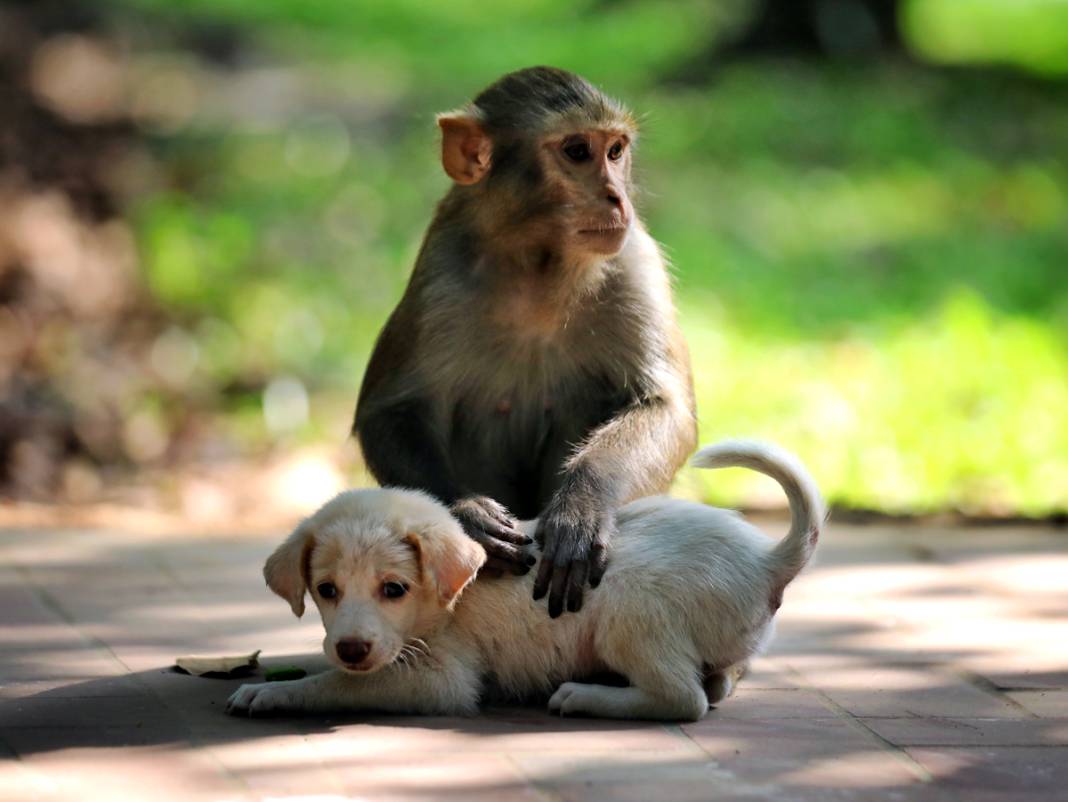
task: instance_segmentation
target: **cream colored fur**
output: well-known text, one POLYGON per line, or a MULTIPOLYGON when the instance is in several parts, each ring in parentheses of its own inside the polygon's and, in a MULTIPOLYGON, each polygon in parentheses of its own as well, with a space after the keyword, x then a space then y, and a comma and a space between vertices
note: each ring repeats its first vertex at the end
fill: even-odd
MULTIPOLYGON (((797 460, 777 447, 734 440, 700 450, 693 463, 701 467, 745 466, 772 476, 782 484, 791 502, 792 522, 788 536, 776 543, 732 511, 661 497, 642 498, 620 509, 609 569, 580 612, 552 620, 531 597, 532 577, 470 583, 485 557, 438 502, 417 491, 386 489, 348 491, 339 495, 301 525, 269 559, 264 571, 269 584, 300 615, 306 587, 317 603, 327 632, 323 648, 340 669, 294 681, 244 685, 229 699, 228 712, 253 715, 277 711, 332 712, 370 709, 404 713, 473 714, 490 690, 517 698, 550 693, 549 709, 566 715, 694 721, 729 693, 748 660, 767 644, 784 587, 808 561, 824 518, 823 504, 811 478, 797 460), (335 646, 344 638, 373 644, 357 671, 339 659, 335 646), (606 670, 626 676, 630 687, 613 687, 575 681, 606 670), (380 589, 389 581, 404 583, 410 591, 399 599, 385 599, 380 589), (336 600, 322 599, 315 588, 328 579, 339 589, 336 600)), ((536 522, 526 522, 525 532, 533 534, 536 522)))

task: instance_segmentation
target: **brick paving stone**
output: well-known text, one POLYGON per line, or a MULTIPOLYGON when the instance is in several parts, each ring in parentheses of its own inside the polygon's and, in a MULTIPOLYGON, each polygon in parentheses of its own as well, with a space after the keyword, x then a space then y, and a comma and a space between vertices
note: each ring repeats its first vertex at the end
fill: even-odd
POLYGON ((125 745, 120 747, 78 749, 38 753, 27 759, 29 769, 55 783, 52 798, 63 801, 94 799, 116 802, 212 802, 249 800, 243 781, 229 774, 206 754, 188 749, 179 751, 152 746, 125 745))
POLYGON ((866 665, 829 667, 816 671, 806 670, 806 675, 814 686, 855 716, 870 717, 995 717, 1018 718, 1026 714, 1009 700, 1000 695, 975 686, 951 673, 917 667, 866 665))
POLYGON ((1063 689, 1055 689, 1020 691, 1009 692, 1005 694, 1014 701, 1036 715, 1043 718, 1064 719, 1068 722, 1068 688, 1063 689))
POLYGON ((912 717, 908 718, 878 718, 862 719, 864 724, 886 740, 898 746, 1033 746, 1056 745, 1068 746, 1068 719, 1038 722, 1033 719, 912 717))
POLYGON ((1046 690, 1068 688, 1068 668, 1053 668, 1042 670, 1036 669, 1032 666, 1020 665, 1016 667, 1007 666, 1003 660, 995 664, 988 662, 976 664, 973 660, 966 663, 985 679, 995 686, 1002 689, 1041 689, 1046 690))
POLYGON ((625 751, 630 754, 645 752, 665 753, 690 750, 692 746, 675 728, 642 722, 626 722, 585 719, 562 719, 544 712, 496 708, 489 714, 471 719, 369 716, 361 717, 368 723, 348 723, 334 718, 330 732, 308 734, 307 740, 325 753, 339 751, 356 754, 380 755, 406 750, 422 753, 469 753, 506 752, 513 755, 528 752, 599 753, 625 751))
POLYGON ((51 725, 28 727, 0 727, 0 736, 20 758, 30 758, 39 754, 47 754, 65 750, 83 750, 86 758, 92 750, 107 747, 140 746, 144 747, 163 746, 189 747, 189 732, 180 722, 168 721, 161 718, 155 721, 138 725, 114 726, 102 721, 98 727, 66 727, 58 725, 51 725))
POLYGON ((720 719, 830 718, 835 716, 834 710, 825 703, 820 695, 804 690, 750 688, 744 680, 732 696, 722 702, 710 711, 708 718, 712 720, 720 719))
POLYGON ((362 716, 236 719, 221 712, 227 696, 242 680, 210 680, 175 674, 168 667, 180 653, 236 654, 262 647, 265 665, 298 664, 319 671, 321 629, 313 614, 298 622, 263 586, 259 568, 283 532, 235 538, 72 530, 0 532, 0 802, 167 799, 218 802, 295 798, 385 800, 814 800, 970 802, 1067 800, 1068 610, 1059 602, 1068 549, 1062 532, 958 530, 889 525, 869 528, 830 527, 816 563, 788 591, 776 641, 735 693, 700 722, 682 726, 556 718, 539 706, 493 706, 474 719, 362 716))
POLYGON ((766 656, 759 656, 751 661, 750 671, 746 676, 742 684, 745 688, 754 689, 781 690, 789 690, 798 688, 796 678, 792 676, 789 668, 777 658, 766 656))
POLYGON ((683 731, 724 768, 748 780, 812 788, 882 789, 912 786, 924 778, 905 756, 883 746, 857 723, 841 719, 781 719, 764 721, 706 720, 682 726, 683 731))
POLYGON ((136 728, 150 722, 158 715, 159 705, 157 700, 147 695, 125 696, 63 697, 50 697, 46 694, 35 696, 6 700, 1 709, 3 714, 2 725, 6 728, 59 727, 67 728, 111 726, 136 728))
POLYGON ((742 779, 701 754, 667 757, 654 754, 632 755, 541 755, 534 753, 518 756, 515 761, 529 783, 544 794, 543 798, 573 802, 592 800, 608 802, 648 802, 652 800, 670 800, 674 802, 704 802, 708 800, 761 799, 767 786, 742 779))
POLYGON ((940 789, 952 793, 957 793, 962 800, 976 798, 981 794, 993 799, 1051 802, 1068 799, 1068 747, 997 746, 993 747, 916 747, 908 749, 909 754, 932 773, 940 789))

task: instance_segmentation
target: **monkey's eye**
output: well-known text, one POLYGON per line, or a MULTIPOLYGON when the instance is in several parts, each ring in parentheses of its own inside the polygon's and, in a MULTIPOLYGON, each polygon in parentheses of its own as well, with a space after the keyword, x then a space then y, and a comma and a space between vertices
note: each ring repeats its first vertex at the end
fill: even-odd
POLYGON ((331 582, 323 582, 316 586, 317 591, 322 598, 327 599, 334 599, 337 595, 337 587, 331 582))
POLYGON ((404 584, 396 581, 388 581, 383 583, 381 591, 383 596, 388 599, 395 599, 403 597, 408 591, 408 587, 404 584))
POLYGON ((564 145, 563 151, 567 158, 574 162, 579 163, 587 161, 593 157, 588 142, 580 140, 572 140, 564 145))
POLYGON ((620 142, 616 142, 608 149, 607 155, 610 160, 615 161, 621 157, 623 152, 623 144, 620 142))

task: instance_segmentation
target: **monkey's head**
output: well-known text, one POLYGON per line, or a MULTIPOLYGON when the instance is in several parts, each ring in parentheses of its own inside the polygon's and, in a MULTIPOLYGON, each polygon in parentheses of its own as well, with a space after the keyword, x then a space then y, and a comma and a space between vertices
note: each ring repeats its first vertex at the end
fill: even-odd
POLYGON ((445 171, 460 188, 456 191, 471 199, 480 234, 507 250, 535 247, 564 252, 570 258, 613 256, 622 249, 635 216, 630 198, 631 146, 638 132, 631 114, 584 79, 566 71, 548 67, 534 67, 507 74, 478 95, 472 103, 459 110, 440 115, 437 120, 442 132, 442 160, 445 171))

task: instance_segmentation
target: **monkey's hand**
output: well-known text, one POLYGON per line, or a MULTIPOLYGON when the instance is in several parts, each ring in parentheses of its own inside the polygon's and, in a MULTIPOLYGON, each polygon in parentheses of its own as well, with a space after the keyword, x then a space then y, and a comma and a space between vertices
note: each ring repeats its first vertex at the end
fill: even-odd
POLYGON ((506 571, 516 575, 526 574, 536 562, 536 557, 530 550, 522 547, 532 545, 533 540, 519 530, 515 521, 503 506, 487 496, 470 496, 454 503, 450 508, 450 512, 461 524, 466 534, 483 547, 487 554, 486 573, 491 576, 498 575, 506 571))
POLYGON ((566 608, 570 613, 581 610, 585 585, 595 588, 600 582, 606 568, 608 555, 607 546, 615 528, 614 515, 599 509, 586 509, 585 505, 571 503, 557 496, 540 520, 535 537, 542 546, 542 555, 534 587, 533 598, 537 600, 548 594, 548 612, 553 619, 562 614, 566 599, 566 608))

